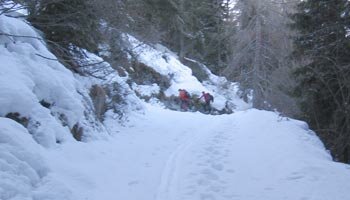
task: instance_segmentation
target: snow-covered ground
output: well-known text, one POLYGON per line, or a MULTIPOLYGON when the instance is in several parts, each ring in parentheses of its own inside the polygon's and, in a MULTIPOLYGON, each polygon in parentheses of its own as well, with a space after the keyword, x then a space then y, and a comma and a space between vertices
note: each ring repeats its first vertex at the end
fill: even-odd
MULTIPOLYGON (((209 80, 201 83, 193 76, 190 69, 178 61, 176 55, 160 45, 154 47, 144 44, 130 36, 129 41, 140 61, 171 80, 171 85, 166 91, 166 95, 176 95, 179 88, 185 88, 194 93, 208 91, 215 95, 215 107, 222 108, 228 100, 237 106, 233 115, 210 116, 199 113, 178 112, 167 110, 157 100, 150 105, 137 98, 133 89, 141 93, 153 93, 159 90, 158 84, 146 85, 134 85, 131 89, 126 82, 128 77, 120 77, 107 62, 90 69, 95 77, 85 77, 74 74, 56 61, 45 59, 41 56, 56 58, 47 49, 45 43, 34 29, 21 19, 0 15, 0 31, 4 33, 0 37, 0 200, 110 200, 114 199, 131 200, 217 200, 225 199, 254 200, 341 200, 350 199, 350 166, 333 162, 320 141, 303 122, 281 118, 275 113, 251 109, 237 95, 238 84, 227 82, 224 78, 209 74, 209 80), (105 116, 103 123, 96 119, 89 92, 93 84, 111 87, 116 83, 128 102, 124 106, 125 116, 123 125, 119 123, 117 114, 110 109, 105 116), (76 124, 84 130, 84 142, 77 142, 70 132, 76 124), (22 125, 9 117, 17 116, 17 121, 22 121, 22 125), (103 75, 103 79, 95 78, 103 75)), ((86 52, 88 56, 87 62, 101 62, 101 58, 86 52)))
POLYGON ((120 199, 131 200, 242 200, 279 200, 283 199, 298 200, 341 200, 350 199, 350 166, 333 162, 320 141, 308 128, 304 122, 280 118, 277 114, 265 111, 251 110, 238 112, 232 115, 209 116, 198 113, 184 113, 165 110, 157 107, 147 106, 145 114, 136 114, 131 117, 129 123, 124 127, 120 128, 116 127, 115 132, 110 140, 85 143, 68 143, 63 145, 58 149, 51 150, 45 153, 45 158, 58 180, 63 183, 71 190, 73 199, 78 200, 120 199))
POLYGON ((55 148, 45 149, 33 141, 24 128, 8 119, 1 119, 0 141, 1 147, 0 199, 33 199, 38 200, 57 199, 91 200, 109 199, 144 200, 223 200, 227 199, 252 200, 277 200, 284 199, 297 200, 301 199, 316 200, 344 200, 350 198, 349 186, 350 166, 331 161, 330 157, 319 140, 303 122, 281 118, 276 113, 254 110, 241 111, 231 115, 211 116, 195 113, 187 113, 171 111, 145 104, 145 114, 135 113, 129 118, 129 122, 122 127, 110 120, 108 125, 115 130, 109 140, 92 141, 87 143, 67 142, 55 148))

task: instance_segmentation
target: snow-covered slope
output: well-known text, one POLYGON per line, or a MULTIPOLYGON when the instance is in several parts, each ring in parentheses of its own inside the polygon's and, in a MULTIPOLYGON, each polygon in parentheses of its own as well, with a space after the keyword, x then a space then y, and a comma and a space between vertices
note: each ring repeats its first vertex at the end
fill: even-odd
POLYGON ((34 141, 32 137, 24 127, 9 119, 0 117, 0 200, 47 200, 54 200, 71 199, 72 193, 63 182, 59 182, 55 173, 53 173, 48 164, 48 160, 43 157, 47 152, 44 148, 34 141))
POLYGON ((106 137, 107 133, 102 125, 96 120, 92 123, 94 116, 88 114, 89 100, 86 100, 89 95, 89 90, 82 85, 73 74, 57 61, 48 60, 41 57, 56 58, 47 49, 45 44, 31 26, 19 19, 8 17, 0 14, 0 31, 5 34, 0 36, 0 135, 1 152, 0 157, 0 199, 70 199, 66 192, 62 192, 65 187, 61 184, 57 184, 46 165, 46 161, 42 159, 43 147, 53 148, 62 143, 74 141, 71 131, 75 126, 84 129, 84 138, 92 137, 97 138, 106 137))
POLYGON ((229 82, 226 78, 217 76, 211 73, 205 65, 198 63, 204 72, 208 76, 207 80, 202 83, 194 76, 191 69, 180 62, 176 54, 172 52, 165 47, 158 44, 153 46, 143 43, 128 34, 127 38, 130 44, 130 50, 134 52, 139 62, 140 62, 152 68, 162 75, 170 79, 170 87, 165 90, 165 95, 169 96, 174 95, 178 95, 178 89, 185 89, 192 94, 195 94, 200 96, 202 91, 211 93, 216 98, 212 105, 215 109, 221 110, 228 106, 232 109, 237 110, 245 110, 251 107, 251 105, 243 101, 238 95, 238 83, 229 82))

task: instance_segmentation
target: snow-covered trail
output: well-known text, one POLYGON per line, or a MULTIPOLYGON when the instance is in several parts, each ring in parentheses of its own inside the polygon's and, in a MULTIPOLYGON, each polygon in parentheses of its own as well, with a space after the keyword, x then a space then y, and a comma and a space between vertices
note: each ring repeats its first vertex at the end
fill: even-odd
POLYGON ((313 200, 350 199, 349 183, 350 171, 350 166, 330 161, 329 155, 322 149, 322 145, 312 132, 308 132, 306 124, 296 121, 289 121, 279 118, 273 113, 263 111, 251 110, 246 112, 239 113, 235 115, 218 117, 220 122, 216 126, 187 148, 187 152, 183 152, 174 175, 173 183, 169 185, 171 190, 165 187, 161 191, 166 193, 159 199, 180 200, 262 200, 278 200, 282 199, 299 200, 313 200))
POLYGON ((54 149, 49 152, 46 157, 58 179, 65 183, 68 188, 72 188, 73 199, 104 200, 114 199, 133 200, 152 200, 156 199, 159 186, 169 159, 183 146, 192 142, 198 132, 199 134, 206 124, 212 117, 203 115, 196 113, 187 113, 175 112, 158 108, 151 107, 146 111, 145 115, 137 113, 129 118, 129 122, 122 128, 116 121, 111 120, 107 122, 112 132, 113 136, 106 141, 94 141, 86 143, 74 143, 64 144, 58 149, 54 149))
POLYGON ((339 200, 350 199, 350 166, 332 162, 317 138, 309 132, 305 124, 297 121, 280 120, 276 114, 264 111, 250 110, 229 115, 215 116, 208 116, 197 113, 184 113, 168 111, 158 108, 149 107, 145 115, 136 115, 130 118, 128 125, 122 128, 115 124, 116 132, 111 140, 77 144, 73 143, 63 145, 60 150, 52 150, 47 154, 53 173, 72 190, 73 199, 78 200, 115 200, 224 200, 228 199, 251 200, 279 200, 283 199, 300 200, 339 200))

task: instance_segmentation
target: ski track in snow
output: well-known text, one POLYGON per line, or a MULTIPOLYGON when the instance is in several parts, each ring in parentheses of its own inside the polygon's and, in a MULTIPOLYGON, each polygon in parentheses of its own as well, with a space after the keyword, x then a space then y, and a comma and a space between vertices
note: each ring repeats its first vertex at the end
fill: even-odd
POLYGON ((171 200, 174 195, 177 191, 176 190, 176 183, 178 182, 177 171, 180 166, 179 165, 181 159, 193 142, 191 141, 185 143, 178 146, 168 159, 167 163, 166 164, 161 176, 161 182, 156 196, 156 200, 160 200, 167 199, 171 200))
POLYGON ((198 133, 198 132, 194 134, 193 133, 192 137, 182 144, 180 144, 170 156, 166 164, 161 176, 161 182, 157 193, 156 200, 162 200, 164 199, 173 200, 176 195, 178 192, 178 181, 179 183, 178 177, 179 169, 181 169, 182 165, 182 160, 184 156, 188 153, 190 148, 200 141, 201 137, 205 136, 202 132, 198 133))
POLYGON ((188 142, 179 146, 169 159, 162 176, 162 181, 158 193, 157 200, 176 200, 180 199, 185 200, 192 200, 196 199, 201 200, 215 200, 218 196, 222 196, 226 199, 231 199, 231 196, 225 195, 225 191, 227 188, 226 176, 235 172, 227 166, 232 164, 228 158, 230 151, 230 146, 234 136, 230 132, 221 131, 226 129, 228 130, 237 128, 231 122, 227 123, 229 128, 222 127, 222 123, 220 129, 217 127, 213 127, 205 132, 198 133, 188 142), (183 169, 193 169, 188 171, 183 171, 183 169), (184 175, 182 180, 181 175, 184 175))

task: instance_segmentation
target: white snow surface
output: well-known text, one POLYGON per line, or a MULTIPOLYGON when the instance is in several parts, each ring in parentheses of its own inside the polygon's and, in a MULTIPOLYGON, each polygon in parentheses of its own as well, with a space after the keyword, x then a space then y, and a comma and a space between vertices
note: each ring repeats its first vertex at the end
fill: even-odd
POLYGON ((190 92, 196 92, 201 93, 199 92, 203 91, 207 89, 192 75, 192 70, 182 64, 174 55, 164 50, 167 48, 163 47, 162 49, 164 52, 159 51, 153 47, 141 42, 128 34, 128 38, 130 42, 131 47, 138 57, 139 61, 151 67, 161 74, 167 76, 172 77, 172 84, 170 88, 166 92, 167 95, 177 95, 180 88, 184 88, 190 92))
MULTIPOLYGON (((158 85, 128 87, 126 83, 127 77, 121 78, 107 63, 81 70, 88 70, 94 77, 83 77, 72 73, 58 62, 41 58, 38 54, 51 58, 56 58, 47 49, 43 41, 31 37, 40 37, 27 23, 21 20, 0 15, 0 30, 8 34, 27 37, 0 36, 0 200, 157 200, 314 200, 343 200, 350 199, 350 165, 333 162, 320 141, 304 122, 283 118, 275 113, 251 109, 226 88, 237 90, 238 85, 234 83, 227 83, 223 78, 212 75, 208 81, 202 84, 192 75, 189 69, 178 61, 176 55, 159 45, 154 48, 147 45, 142 49, 135 46, 141 60, 161 73, 172 77, 172 85, 167 91, 168 95, 177 94, 177 88, 185 88, 192 92, 210 91, 216 96, 215 100, 219 104, 225 103, 227 99, 237 105, 235 114, 215 116, 186 112, 177 112, 164 109, 158 104, 147 104, 138 99, 132 89, 144 95, 155 94, 159 89, 158 85), (125 122, 120 124, 116 114, 108 110, 104 124, 94 121, 89 98, 89 88, 94 84, 107 85, 117 83, 129 103, 126 108, 129 112, 125 122), (84 142, 78 142, 73 139, 69 129, 78 122, 88 137, 84 142), (11 112, 18 112, 21 117, 26 117, 29 123, 27 128, 4 116, 11 112), (49 109, 39 103, 42 99, 51 104, 49 109), (59 114, 64 114, 66 124, 62 124, 59 114)), ((88 62, 95 63, 101 61, 99 57, 87 52, 88 62)), ((135 40, 132 44, 139 43, 135 40)))
POLYGON ((19 113, 23 117, 30 119, 30 126, 35 139, 41 144, 47 147, 53 146, 57 140, 64 141, 72 139, 70 135, 67 127, 63 127, 59 121, 51 114, 55 113, 60 113, 66 115, 68 127, 71 127, 82 118, 84 109, 81 101, 82 97, 77 92, 78 85, 72 73, 59 63, 55 61, 51 61, 40 57, 38 55, 55 58, 47 49, 45 45, 42 41, 37 39, 39 36, 31 27, 21 20, 0 15, 0 30, 5 33, 24 37, 0 36, 0 106, 0 116, 4 116, 9 113, 19 113), (41 106, 39 102, 43 100, 53 105, 51 110, 41 106))
POLYGON ((1 6, 0 4, 0 9, 4 9, 8 11, 4 12, 8 15, 10 15, 16 17, 21 17, 26 16, 28 15, 28 11, 25 7, 18 3, 13 2, 15 1, 9 0, 3 0, 1 6))
POLYGON ((120 127, 111 121, 110 127, 115 126, 113 136, 107 141, 97 141, 86 143, 66 143, 57 149, 46 152, 46 159, 61 182, 65 183, 71 190, 73 199, 78 200, 120 199, 131 200, 203 200, 207 199, 224 200, 279 200, 284 199, 297 200, 301 199, 318 200, 341 200, 350 199, 349 183, 350 173, 350 166, 332 161, 329 155, 319 140, 304 122, 281 118, 275 113, 251 109, 251 110, 237 112, 233 115, 211 116, 195 113, 186 113, 171 111, 145 104, 146 109, 144 114, 135 113, 124 127, 120 127))
POLYGON ((43 157, 45 153, 43 147, 36 143, 26 129, 22 126, 9 119, 0 117, 0 200, 61 200, 63 199, 70 200, 72 195, 69 189, 65 187, 64 183, 59 182, 55 177, 55 174, 51 172, 47 164, 48 160, 43 157))

